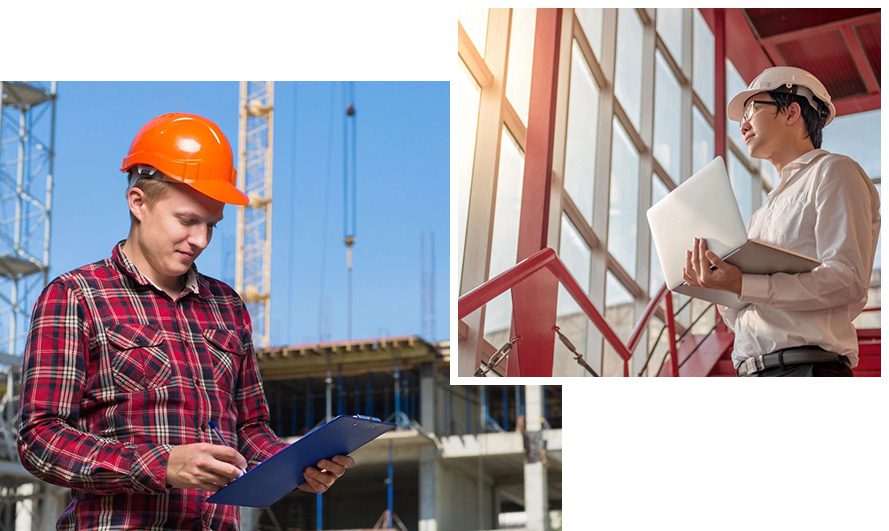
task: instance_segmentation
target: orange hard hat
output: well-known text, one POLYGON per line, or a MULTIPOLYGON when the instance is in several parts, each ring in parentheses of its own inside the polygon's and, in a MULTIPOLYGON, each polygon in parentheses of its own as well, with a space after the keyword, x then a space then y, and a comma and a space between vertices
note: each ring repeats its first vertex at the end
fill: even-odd
POLYGON ((127 156, 123 159, 121 170, 126 173, 138 165, 150 166, 172 181, 184 183, 201 193, 220 202, 245 206, 249 201, 248 197, 237 188, 237 171, 234 167, 231 146, 221 130, 213 121, 197 115, 182 113, 168 113, 154 118, 143 126, 132 141, 127 156))

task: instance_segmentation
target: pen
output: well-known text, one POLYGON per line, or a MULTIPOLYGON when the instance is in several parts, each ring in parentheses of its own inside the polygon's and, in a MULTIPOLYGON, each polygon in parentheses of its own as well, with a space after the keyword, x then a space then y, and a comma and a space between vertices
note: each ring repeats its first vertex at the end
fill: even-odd
POLYGON ((208 423, 210 427, 222 444, 226 446, 230 446, 225 440, 222 434, 217 425, 213 420, 209 420, 208 423))
MULTIPOLYGON (((223 445, 231 447, 225 440, 222 434, 217 425, 213 420, 209 420, 208 423, 210 427, 220 441, 223 445)), ((242 469, 241 473, 243 476, 244 472, 242 469)))

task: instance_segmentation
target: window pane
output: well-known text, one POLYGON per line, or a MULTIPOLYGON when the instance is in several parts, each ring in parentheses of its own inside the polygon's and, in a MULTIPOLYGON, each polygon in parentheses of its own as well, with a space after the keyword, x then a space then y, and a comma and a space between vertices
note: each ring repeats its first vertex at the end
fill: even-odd
MULTIPOLYGON (((585 293, 589 293, 589 285, 591 250, 567 216, 562 214, 559 256, 585 293)), ((575 346, 581 354, 589 355, 586 338, 589 320, 578 305, 560 283, 558 292, 557 315, 557 323, 561 330, 575 346)), ((574 376, 584 375, 584 371, 575 361, 572 354, 557 337, 555 351, 553 375, 574 376)))
POLYGON ((602 9, 590 9, 575 9, 575 13, 589 43, 598 59, 601 59, 602 35, 602 9))
POLYGON ((615 94, 630 118, 634 126, 638 130, 640 126, 641 110, 642 47, 643 33, 643 26, 634 9, 620 9, 618 13, 617 44, 617 57, 615 79, 615 94))
MULTIPOLYGON (((524 162, 523 155, 509 131, 504 127, 501 134, 501 145, 493 230, 489 279, 511 267, 516 263, 518 232, 524 162)), ((508 291, 487 304, 485 318, 485 336, 497 349, 502 345, 501 336, 507 335, 510 326, 512 305, 510 292, 508 291), (501 343, 495 344, 495 340, 501 343)))
POLYGON ((879 109, 872 111, 839 117, 834 119, 823 131, 823 148, 832 152, 846 155, 854 159, 871 178, 880 176, 880 134, 874 134, 880 130, 881 113, 879 109))
POLYGON ((705 104, 708 110, 712 113, 714 106, 714 75, 714 63, 715 59, 714 44, 714 37, 709 27, 698 9, 694 9, 693 56, 693 83, 694 89, 705 104))
POLYGON ((608 250, 629 274, 635 276, 638 189, 639 173, 639 155, 623 128, 615 118, 613 125, 613 146, 610 188, 610 201, 608 239, 608 250))
MULTIPOLYGON (((662 268, 660 263, 652 240, 650 247, 650 274, 649 295, 653 296, 664 283, 662 268)), ((652 176, 652 205, 656 204, 666 196, 668 191, 666 187, 658 176, 654 174, 652 176)))
POLYGON ((455 149, 458 196, 458 248, 459 265, 458 278, 462 278, 463 250, 465 243, 474 154, 480 95, 480 90, 462 61, 459 61, 461 73, 453 85, 455 100, 455 115, 456 145, 455 149))
POLYGON ((691 326, 692 319, 691 312, 691 298, 685 295, 673 293, 673 303, 674 313, 676 313, 676 321, 686 327, 691 326))
MULTIPOLYGON (((605 319, 622 342, 628 338, 634 324, 634 307, 632 295, 617 279, 612 273, 608 271, 606 283, 606 302, 605 319)), ((602 372, 602 376, 621 376, 623 372, 623 360, 606 340, 605 341, 602 372)))
MULTIPOLYGON (((712 128, 697 107, 693 107, 693 132, 692 161, 692 172, 696 172, 709 162, 714 159, 714 133, 712 128)), ((682 176, 682 180, 686 179, 691 176, 682 176)))
POLYGON ((570 84, 566 148, 565 177, 565 188, 573 201, 583 214, 587 222, 592 226, 594 180, 595 174, 596 130, 599 90, 578 45, 575 41, 573 48, 570 84))
POLYGON ((524 156, 508 129, 504 127, 501 134, 501 145, 496 198, 494 209, 494 218, 490 266, 488 278, 493 277, 515 265, 517 252, 518 228, 520 213, 523 173, 524 169, 524 156))
MULTIPOLYGON (((747 88, 747 84, 743 80, 734 65, 726 58, 727 84, 727 100, 733 97, 747 88)), ((734 142, 745 154, 746 158, 751 159, 747 154, 747 149, 740 131, 740 123, 729 119, 726 112, 726 125, 729 140, 734 142)))
POLYGON ((530 95, 530 88, 535 30, 536 13, 535 9, 513 9, 512 13, 506 89, 506 96, 525 125, 527 125, 530 95))
POLYGON ((699 299, 692 299, 691 305, 691 313, 694 319, 701 318, 692 326, 692 334, 701 335, 707 334, 715 325, 715 313, 713 308, 709 302, 699 299))
MULTIPOLYGON (((568 217, 564 213, 562 217, 559 256, 571 274, 586 293, 589 293, 589 285, 591 250, 568 217)), ((581 311, 580 307, 560 284, 560 301, 558 309, 558 316, 563 316, 577 313, 581 311), (564 294, 564 305, 561 299, 564 294)))
POLYGON ((745 166, 738 160, 732 152, 728 152, 728 170, 734 194, 735 194, 742 217, 746 224, 752 214, 752 193, 753 189, 752 180, 752 176, 745 166))
POLYGON ((481 57, 485 57, 488 15, 488 9, 466 9, 459 12, 458 19, 463 28, 475 46, 481 57))
MULTIPOLYGON (((511 291, 509 290, 491 300, 485 307, 484 339, 496 349, 502 347, 509 338, 512 319, 512 308, 511 291)), ((504 369, 505 363, 496 369, 498 373, 504 373, 504 369)))
POLYGON ((657 9, 657 23, 655 27, 678 65, 682 66, 683 62, 682 51, 682 40, 684 17, 682 9, 674 8, 669 9, 657 9))
POLYGON ((680 121, 677 115, 677 110, 681 108, 681 97, 680 86, 661 53, 657 51, 656 58, 655 103, 654 156, 675 182, 680 180, 680 133, 677 129, 680 121))

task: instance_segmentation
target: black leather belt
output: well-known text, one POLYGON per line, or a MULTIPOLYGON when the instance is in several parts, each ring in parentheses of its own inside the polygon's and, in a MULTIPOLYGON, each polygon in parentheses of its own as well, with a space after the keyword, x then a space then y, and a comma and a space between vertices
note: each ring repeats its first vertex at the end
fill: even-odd
POLYGON ((822 349, 818 347, 804 346, 785 349, 770 353, 745 359, 737 369, 738 376, 748 376, 766 370, 780 367, 811 363, 818 363, 840 361, 847 362, 848 358, 822 349))

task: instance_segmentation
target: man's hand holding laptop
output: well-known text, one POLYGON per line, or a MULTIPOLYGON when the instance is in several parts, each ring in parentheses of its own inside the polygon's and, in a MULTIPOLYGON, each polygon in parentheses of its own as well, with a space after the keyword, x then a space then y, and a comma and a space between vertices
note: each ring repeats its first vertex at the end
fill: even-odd
POLYGON ((707 248, 707 244, 705 238, 695 238, 694 250, 686 251, 686 264, 683 270, 684 281, 690 286, 694 286, 729 291, 741 296, 742 271, 737 267, 722 260, 714 253, 707 248))

